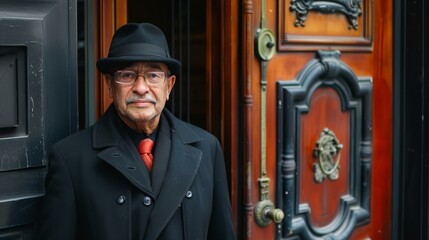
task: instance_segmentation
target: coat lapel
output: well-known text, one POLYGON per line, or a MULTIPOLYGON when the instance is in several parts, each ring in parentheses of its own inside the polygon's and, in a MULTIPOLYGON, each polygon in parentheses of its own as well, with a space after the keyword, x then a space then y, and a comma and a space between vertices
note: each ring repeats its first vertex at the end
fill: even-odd
POLYGON ((154 151, 154 160, 151 177, 152 183, 152 188, 156 197, 157 198, 162 187, 163 182, 168 168, 170 158, 171 148, 171 141, 170 126, 167 119, 162 114, 158 133, 158 137, 157 135, 154 151))
POLYGON ((129 137, 121 133, 114 122, 118 120, 119 118, 116 113, 116 109, 112 105, 106 113, 94 127, 93 134, 93 148, 101 150, 97 156, 117 170, 135 186, 150 196, 154 197, 150 182, 150 176, 149 172, 142 162, 136 148, 132 147, 134 145, 129 137))
POLYGON ((136 154, 129 154, 134 150, 121 147, 113 147, 109 147, 98 154, 98 157, 102 159, 109 164, 123 175, 130 182, 136 187, 150 196, 154 198, 154 195, 150 184, 150 180, 147 168, 142 165, 140 160, 136 159, 136 154))
POLYGON ((154 208, 151 214, 151 219, 147 228, 144 240, 145 239, 156 239, 168 223, 180 205, 186 193, 190 188, 198 172, 202 156, 202 151, 188 144, 201 141, 201 137, 185 124, 177 120, 169 112, 165 111, 164 112, 170 124, 171 146, 171 150, 168 168, 154 208))

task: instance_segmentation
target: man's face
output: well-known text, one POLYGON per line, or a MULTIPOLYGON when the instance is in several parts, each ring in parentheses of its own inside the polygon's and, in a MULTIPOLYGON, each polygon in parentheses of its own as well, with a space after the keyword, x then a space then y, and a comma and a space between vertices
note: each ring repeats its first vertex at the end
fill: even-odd
POLYGON ((124 122, 130 127, 138 132, 150 134, 155 129, 159 122, 160 116, 163 109, 175 82, 175 76, 167 76, 168 67, 163 63, 143 62, 139 62, 125 68, 120 69, 116 72, 129 72, 130 71, 138 74, 137 79, 133 82, 127 84, 119 83, 121 79, 115 74, 109 78, 109 94, 112 98, 119 115, 124 122), (151 83, 143 76, 148 73, 161 73, 165 74, 165 80, 159 83, 151 83))

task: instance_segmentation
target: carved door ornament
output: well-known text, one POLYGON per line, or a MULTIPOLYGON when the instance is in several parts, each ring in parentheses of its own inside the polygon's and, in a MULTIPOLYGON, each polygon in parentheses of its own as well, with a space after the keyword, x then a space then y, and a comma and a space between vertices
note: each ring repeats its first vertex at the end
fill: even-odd
POLYGON ((357 77, 350 67, 340 60, 341 53, 337 51, 320 51, 301 71, 295 79, 281 80, 277 81, 277 104, 278 109, 277 116, 277 153, 278 177, 277 206, 285 211, 281 230, 276 239, 337 239, 342 240, 349 239, 355 227, 370 222, 372 155, 372 77, 357 77), (325 127, 333 124, 336 120, 328 121, 329 117, 323 120, 313 116, 314 121, 322 121, 327 124, 320 127, 324 129, 314 148, 307 154, 307 145, 302 142, 312 137, 305 137, 304 129, 311 130, 313 125, 306 121, 310 115, 315 113, 314 107, 318 107, 313 100, 319 91, 333 91, 337 105, 336 109, 327 109, 337 116, 347 116, 344 128, 336 127, 336 133, 325 127), (308 200, 311 196, 308 192, 321 195, 330 194, 328 202, 334 202, 329 220, 323 221, 316 218, 326 213, 317 212, 321 207, 308 200), (316 174, 306 167, 309 159, 315 156, 319 158, 316 168, 321 172, 316 174), (327 177, 331 183, 319 188, 312 188, 314 184, 313 179, 322 181, 327 177), (339 178, 340 152, 342 156, 341 162, 343 177, 339 178), (334 188, 342 188, 341 192, 326 191, 334 188), (304 184, 304 176, 306 181, 311 176, 310 184, 304 184))
POLYGON ((290 5, 290 11, 296 11, 296 19, 294 25, 297 27, 301 26, 304 27, 307 16, 309 11, 317 11, 325 13, 343 13, 348 19, 351 25, 350 28, 357 30, 358 28, 358 17, 362 15, 361 4, 363 0, 291 0, 290 5))
POLYGON ((315 150, 313 152, 314 157, 318 158, 318 162, 313 165, 314 177, 315 181, 319 183, 323 182, 324 179, 327 178, 331 180, 337 180, 339 176, 340 151, 344 147, 339 141, 332 130, 327 129, 329 128, 324 128, 322 132, 318 141, 317 141, 315 150))

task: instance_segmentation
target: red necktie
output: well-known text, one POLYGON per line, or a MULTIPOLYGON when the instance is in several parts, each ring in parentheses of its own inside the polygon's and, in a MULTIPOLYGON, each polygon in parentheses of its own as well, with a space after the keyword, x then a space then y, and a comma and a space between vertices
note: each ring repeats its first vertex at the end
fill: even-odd
POLYGON ((153 156, 151 153, 152 148, 154 144, 154 143, 150 138, 146 138, 142 140, 141 140, 138 146, 138 150, 143 160, 150 171, 151 171, 153 162, 153 156))

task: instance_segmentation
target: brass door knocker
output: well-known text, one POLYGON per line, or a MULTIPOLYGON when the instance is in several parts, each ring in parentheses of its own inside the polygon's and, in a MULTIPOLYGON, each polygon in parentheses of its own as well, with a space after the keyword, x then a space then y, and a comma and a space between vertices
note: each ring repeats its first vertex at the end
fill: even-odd
POLYGON ((340 151, 343 147, 343 145, 339 143, 339 141, 333 132, 327 128, 324 128, 321 134, 319 139, 316 144, 316 147, 313 152, 314 157, 318 158, 318 162, 313 165, 314 177, 316 182, 321 183, 325 178, 329 178, 331 180, 337 180, 339 176, 340 151))

